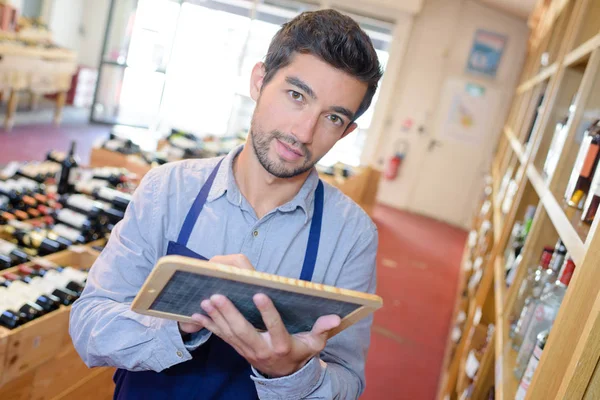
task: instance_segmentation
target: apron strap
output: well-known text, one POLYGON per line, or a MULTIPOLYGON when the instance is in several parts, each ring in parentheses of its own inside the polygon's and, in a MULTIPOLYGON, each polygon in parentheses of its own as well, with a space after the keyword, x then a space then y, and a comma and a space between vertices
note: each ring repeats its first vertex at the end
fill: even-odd
POLYGON ((324 189, 322 181, 320 179, 318 185, 315 191, 314 210, 309 235, 308 242, 304 259, 304 263, 301 271, 300 280, 311 281, 315 266, 318 252, 320 237, 323 212, 324 196, 324 189))
POLYGON ((221 159, 217 164, 202 187, 194 201, 185 219, 176 242, 186 247, 198 217, 202 210, 209 194, 215 178, 223 159, 221 159))

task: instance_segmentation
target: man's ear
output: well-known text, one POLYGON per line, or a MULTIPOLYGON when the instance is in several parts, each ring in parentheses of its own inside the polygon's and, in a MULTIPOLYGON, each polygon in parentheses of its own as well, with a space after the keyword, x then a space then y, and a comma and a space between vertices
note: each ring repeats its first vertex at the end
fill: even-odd
POLYGON ((250 93, 251 97, 254 101, 258 101, 260 93, 264 80, 266 72, 265 70, 265 66, 263 62, 259 62, 254 65, 251 75, 250 88, 250 93))
POLYGON ((346 136, 352 132, 357 128, 357 124, 354 122, 352 122, 346 129, 342 135, 340 139, 344 138, 346 136))

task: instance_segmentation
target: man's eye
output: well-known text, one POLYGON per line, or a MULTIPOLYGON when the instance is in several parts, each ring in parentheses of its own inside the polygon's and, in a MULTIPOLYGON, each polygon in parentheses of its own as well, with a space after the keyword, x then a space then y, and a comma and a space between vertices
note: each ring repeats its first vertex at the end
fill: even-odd
POLYGON ((293 100, 297 101, 301 101, 303 99, 303 95, 296 91, 292 90, 291 90, 287 93, 289 93, 293 100))
POLYGON ((330 121, 337 125, 339 125, 343 122, 341 118, 339 116, 335 115, 331 115, 328 117, 330 120, 330 121))

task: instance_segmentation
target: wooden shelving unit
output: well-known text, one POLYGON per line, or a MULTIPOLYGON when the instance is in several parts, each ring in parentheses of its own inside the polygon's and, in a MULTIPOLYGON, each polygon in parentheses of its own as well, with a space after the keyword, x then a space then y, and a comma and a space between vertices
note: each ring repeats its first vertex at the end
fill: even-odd
POLYGON ((585 131, 594 119, 600 119, 600 0, 554 0, 549 2, 540 1, 535 12, 536 22, 532 29, 527 58, 490 170, 485 193, 475 216, 469 242, 465 247, 453 325, 438 391, 438 399, 486 399, 493 392, 495 399, 513 400, 521 382, 514 374, 517 356, 510 335, 511 324, 520 313, 519 287, 537 265, 544 247, 553 247, 560 237, 576 267, 551 329, 548 339, 526 395, 525 400, 568 399, 600 399, 600 212, 591 224, 581 222, 582 211, 567 205, 565 193, 585 131), (506 282, 506 255, 515 223, 522 221, 528 206, 535 206, 535 215, 521 252, 522 258, 511 285, 506 282), (475 347, 484 349, 477 368, 464 364, 475 347), (494 334, 482 346, 476 336, 485 327, 494 334), (480 279, 474 283, 474 263, 479 257, 480 279), (489 246, 478 246, 485 234, 491 237, 489 246), (462 376, 468 370, 477 370, 471 380, 462 376))

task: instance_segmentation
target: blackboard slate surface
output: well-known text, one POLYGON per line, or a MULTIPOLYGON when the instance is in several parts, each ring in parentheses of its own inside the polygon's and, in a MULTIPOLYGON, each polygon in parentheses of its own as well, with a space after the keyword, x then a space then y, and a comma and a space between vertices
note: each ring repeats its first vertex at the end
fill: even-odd
POLYGON ((149 309, 158 311, 189 316, 195 313, 207 315, 200 306, 201 302, 214 294, 221 294, 227 297, 255 328, 262 330, 266 329, 259 312, 252 300, 254 294, 262 293, 268 296, 273 302, 290 334, 310 331, 315 321, 322 315, 334 314, 343 318, 358 309, 360 305, 280 290, 236 281, 232 281, 180 271, 176 271, 149 309))
POLYGON ((160 258, 134 299, 130 308, 136 313, 170 319, 182 322, 193 322, 191 316, 195 313, 206 314, 201 307, 201 302, 215 294, 225 295, 257 330, 265 330, 261 315, 253 301, 253 296, 258 293, 263 293, 271 299, 279 312, 286 327, 290 333, 306 332, 311 330, 316 320, 321 316, 335 314, 342 319, 340 325, 326 333, 330 338, 379 309, 383 303, 381 298, 376 295, 251 270, 247 270, 182 256, 169 255, 160 258))

